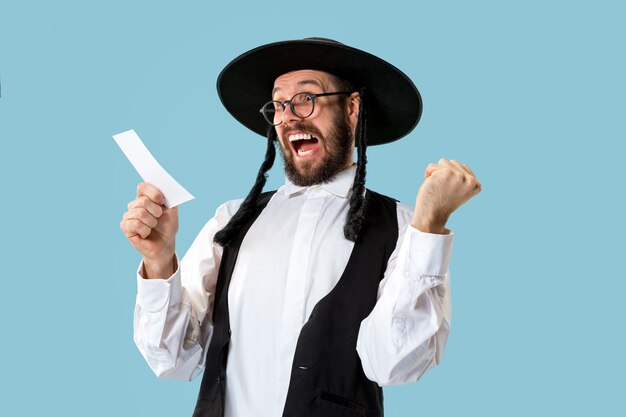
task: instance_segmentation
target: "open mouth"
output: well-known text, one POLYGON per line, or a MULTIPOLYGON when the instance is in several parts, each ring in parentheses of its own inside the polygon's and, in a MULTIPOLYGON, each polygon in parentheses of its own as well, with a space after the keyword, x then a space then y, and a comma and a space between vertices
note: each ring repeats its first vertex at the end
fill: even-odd
POLYGON ((291 134, 287 137, 295 153, 300 157, 309 157, 318 149, 320 145, 319 140, 315 137, 309 134, 305 133, 298 133, 294 134, 291 134))

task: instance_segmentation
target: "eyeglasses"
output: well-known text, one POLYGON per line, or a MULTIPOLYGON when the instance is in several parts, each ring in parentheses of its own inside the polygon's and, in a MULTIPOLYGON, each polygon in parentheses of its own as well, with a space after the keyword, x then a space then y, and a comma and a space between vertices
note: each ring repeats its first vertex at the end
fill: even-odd
POLYGON ((310 93, 299 93, 295 95, 289 100, 282 101, 274 100, 267 102, 259 111, 270 125, 276 126, 282 123, 282 118, 287 105, 288 105, 292 113, 299 118, 308 118, 314 111, 316 98, 325 96, 344 95, 353 93, 348 91, 344 91, 342 92, 336 92, 316 94, 310 93))

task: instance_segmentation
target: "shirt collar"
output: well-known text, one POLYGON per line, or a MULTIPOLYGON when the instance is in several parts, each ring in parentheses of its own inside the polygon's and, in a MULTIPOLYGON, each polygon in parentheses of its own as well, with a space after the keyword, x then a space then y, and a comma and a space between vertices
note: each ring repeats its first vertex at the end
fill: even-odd
POLYGON ((306 187, 295 185, 286 177, 285 180, 285 184, 277 190, 288 196, 292 195, 307 189, 317 187, 322 189, 335 195, 346 199, 352 187, 356 170, 356 164, 354 164, 349 167, 339 172, 333 179, 328 182, 306 187))

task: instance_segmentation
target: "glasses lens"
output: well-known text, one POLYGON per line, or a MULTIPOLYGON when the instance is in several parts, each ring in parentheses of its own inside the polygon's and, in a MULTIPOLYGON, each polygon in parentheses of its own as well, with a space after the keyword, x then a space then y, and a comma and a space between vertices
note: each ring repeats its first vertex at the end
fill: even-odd
POLYGON ((299 93, 293 97, 291 101, 293 113, 298 117, 303 118, 309 117, 313 111, 314 101, 313 96, 307 93, 299 93))
POLYGON ((265 118, 269 124, 273 125, 277 125, 281 123, 282 119, 282 105, 277 101, 270 101, 263 106, 262 112, 265 118))

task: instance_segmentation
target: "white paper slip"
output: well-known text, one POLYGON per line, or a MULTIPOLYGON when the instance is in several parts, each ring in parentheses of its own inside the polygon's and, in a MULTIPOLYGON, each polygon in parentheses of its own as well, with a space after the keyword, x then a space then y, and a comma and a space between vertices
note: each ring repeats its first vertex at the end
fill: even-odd
POLYGON ((195 198, 170 175, 157 161, 146 147, 133 129, 112 136, 115 141, 129 160, 144 181, 160 189, 164 195, 166 200, 165 205, 168 208, 174 207, 195 198))

